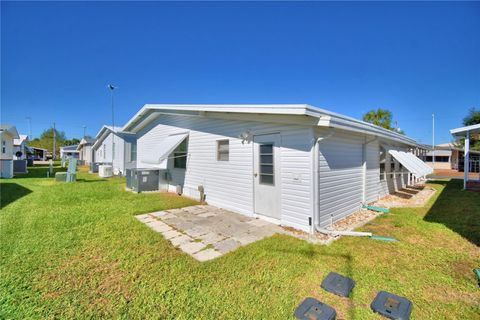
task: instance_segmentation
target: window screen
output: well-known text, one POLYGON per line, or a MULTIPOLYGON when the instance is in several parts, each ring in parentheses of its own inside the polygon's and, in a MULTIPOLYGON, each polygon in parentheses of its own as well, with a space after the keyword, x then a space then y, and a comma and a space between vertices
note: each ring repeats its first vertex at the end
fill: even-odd
POLYGON ((220 161, 229 161, 229 140, 221 140, 217 141, 217 160, 220 161))
POLYGON ((137 155, 137 144, 136 142, 132 142, 130 148, 130 161, 136 161, 137 155))
POLYGON ((380 174, 379 179, 381 180, 385 180, 385 167, 386 155, 386 151, 384 148, 380 147, 379 154, 379 168, 380 174))
POLYGON ((174 154, 174 168, 182 169, 186 169, 187 155, 187 140, 185 140, 175 149, 174 154))
POLYGON ((259 147, 259 179, 261 184, 274 185, 274 151, 272 142, 267 144, 261 144, 259 147))

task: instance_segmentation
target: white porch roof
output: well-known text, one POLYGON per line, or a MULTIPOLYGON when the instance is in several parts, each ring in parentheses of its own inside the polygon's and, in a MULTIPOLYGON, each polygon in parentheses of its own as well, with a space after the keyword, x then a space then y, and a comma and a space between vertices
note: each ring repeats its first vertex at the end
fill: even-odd
POLYGON ((159 142, 156 146, 154 150, 150 150, 147 154, 146 158, 140 161, 147 164, 152 164, 162 169, 166 169, 167 165, 168 156, 188 137, 188 133, 183 133, 181 134, 177 134, 168 136, 159 142))
POLYGON ((475 138, 480 139, 480 124, 474 124, 476 125, 472 125, 458 128, 450 130, 450 133, 456 138, 464 138, 468 135, 466 134, 469 133, 471 138, 475 138))
POLYGON ((413 154, 408 152, 394 150, 390 149, 392 150, 387 151, 408 170, 418 178, 420 178, 432 173, 433 173, 433 169, 427 165, 420 159, 413 154))

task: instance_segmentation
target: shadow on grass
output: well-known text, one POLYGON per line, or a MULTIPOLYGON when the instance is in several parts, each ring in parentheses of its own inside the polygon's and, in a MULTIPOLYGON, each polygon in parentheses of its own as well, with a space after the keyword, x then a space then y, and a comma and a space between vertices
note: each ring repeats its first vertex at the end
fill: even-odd
POLYGON ((457 233, 475 245, 480 246, 480 196, 475 192, 463 190, 463 180, 453 179, 449 181, 445 180, 436 180, 431 183, 444 185, 444 188, 433 205, 424 217, 424 221, 440 223, 457 233))
MULTIPOLYGON (((339 263, 340 266, 345 266, 345 268, 337 269, 333 268, 325 272, 324 278, 318 280, 319 285, 328 274, 330 272, 334 272, 338 273, 342 275, 353 279, 353 261, 351 253, 336 253, 318 252, 313 244, 309 244, 298 249, 291 250, 293 249, 280 250, 281 253, 286 254, 291 254, 295 255, 299 253, 309 259, 312 259, 318 256, 320 256, 325 259, 340 259, 344 261, 344 263, 339 263)), ((355 307, 353 303, 353 298, 355 294, 355 290, 352 290, 346 306, 346 311, 348 314, 350 319, 356 319, 356 311, 355 307)))
POLYGON ((107 180, 101 179, 89 179, 91 180, 83 179, 77 179, 77 182, 87 183, 102 182, 107 182, 107 180))
MULTIPOLYGON (((16 175, 15 177, 16 179, 33 178, 47 178, 47 172, 49 171, 49 167, 47 166, 36 166, 32 167, 28 167, 28 174, 16 175)), ((66 172, 67 168, 55 167, 53 169, 53 174, 49 177, 54 177, 56 172, 66 172)))
POLYGON ((0 208, 2 209, 11 203, 12 203, 21 198, 31 193, 32 192, 31 190, 20 185, 15 183, 3 183, 1 184, 0 185, 0 195, 1 193, 0 202, 0 208))

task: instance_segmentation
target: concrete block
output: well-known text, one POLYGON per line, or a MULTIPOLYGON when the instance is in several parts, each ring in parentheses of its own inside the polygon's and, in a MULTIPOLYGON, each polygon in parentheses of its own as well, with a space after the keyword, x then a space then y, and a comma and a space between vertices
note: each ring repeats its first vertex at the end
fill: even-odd
POLYGON ((193 254, 193 257, 197 260, 202 262, 214 259, 221 256, 222 254, 219 252, 213 249, 206 249, 193 254))
POLYGON ((201 242, 189 242, 182 244, 179 248, 183 251, 188 254, 192 254, 197 252, 201 250, 206 247, 206 244, 205 244, 201 242))

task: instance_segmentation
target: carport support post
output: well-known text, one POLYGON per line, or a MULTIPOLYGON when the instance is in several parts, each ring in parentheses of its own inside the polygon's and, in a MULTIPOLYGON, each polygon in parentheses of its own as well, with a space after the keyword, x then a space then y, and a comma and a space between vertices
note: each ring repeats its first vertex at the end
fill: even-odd
POLYGON ((470 141, 470 132, 468 131, 467 130, 466 134, 464 150, 464 189, 467 189, 467 184, 469 177, 469 157, 470 147, 469 149, 470 141))

